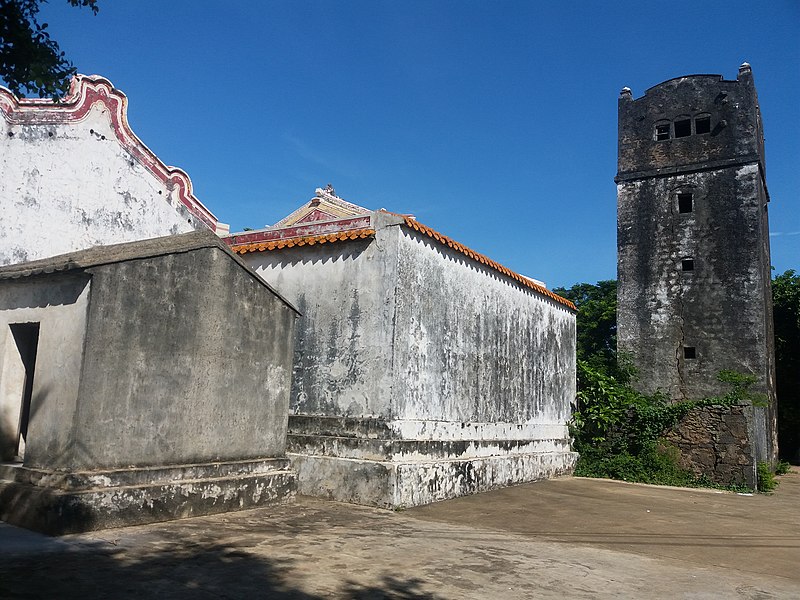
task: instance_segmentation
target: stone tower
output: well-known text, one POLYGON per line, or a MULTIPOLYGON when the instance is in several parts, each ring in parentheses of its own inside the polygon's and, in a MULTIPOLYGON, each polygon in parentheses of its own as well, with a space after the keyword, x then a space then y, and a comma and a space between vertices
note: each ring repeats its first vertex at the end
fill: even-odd
POLYGON ((630 355, 639 372, 639 387, 648 394, 660 389, 675 400, 700 398, 727 392, 716 376, 724 368, 754 375, 758 381, 753 390, 767 396, 767 407, 749 407, 740 411, 746 426, 748 460, 772 462, 776 456, 774 364, 769 236, 762 121, 750 64, 742 64, 736 80, 729 81, 718 75, 693 75, 669 80, 647 90, 642 98, 634 99, 629 88, 623 88, 619 98, 618 195, 618 349, 630 355))

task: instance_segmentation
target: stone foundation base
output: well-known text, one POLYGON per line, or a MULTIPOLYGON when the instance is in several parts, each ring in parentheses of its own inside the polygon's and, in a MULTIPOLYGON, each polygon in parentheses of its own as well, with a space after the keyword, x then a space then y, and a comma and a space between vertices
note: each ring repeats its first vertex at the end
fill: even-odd
POLYGON ((84 472, 65 472, 34 469, 12 464, 0 464, 0 519, 8 523, 52 535, 59 535, 115 527, 127 526, 253 508, 267 504, 292 500, 296 492, 296 475, 285 458, 269 458, 257 460, 84 472))
POLYGON ((756 470, 757 458, 752 440, 753 436, 749 421, 753 420, 753 407, 736 405, 732 406, 711 406, 698 408, 689 412, 674 429, 665 436, 667 441, 679 450, 679 465, 697 475, 705 475, 714 482, 724 485, 735 484, 755 488, 757 484, 756 470))
POLYGON ((338 501, 394 509, 407 508, 499 488, 571 473, 579 456, 574 451, 477 457, 464 459, 405 462, 393 462, 289 453, 289 457, 298 475, 298 490, 301 494, 326 498, 338 501))

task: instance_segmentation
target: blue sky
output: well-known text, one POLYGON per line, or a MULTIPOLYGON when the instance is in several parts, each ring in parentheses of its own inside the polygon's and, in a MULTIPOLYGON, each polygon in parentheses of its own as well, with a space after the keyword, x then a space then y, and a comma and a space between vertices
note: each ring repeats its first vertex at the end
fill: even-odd
POLYGON ((779 271, 800 266, 800 4, 797 0, 692 2, 349 1, 291 1, 279 2, 99 0, 99 15, 69 7, 65 0, 53 0, 43 8, 42 18, 80 72, 104 75, 129 96, 129 119, 135 133, 168 164, 184 168, 192 178, 196 195, 234 230, 272 224, 309 199, 315 188, 332 182, 341 198, 364 206, 407 213, 517 271, 556 286, 616 277, 616 166, 617 96, 623 86, 631 87, 636 98, 661 81, 685 74, 717 73, 734 80, 741 61, 751 62, 765 124, 773 263, 779 271))

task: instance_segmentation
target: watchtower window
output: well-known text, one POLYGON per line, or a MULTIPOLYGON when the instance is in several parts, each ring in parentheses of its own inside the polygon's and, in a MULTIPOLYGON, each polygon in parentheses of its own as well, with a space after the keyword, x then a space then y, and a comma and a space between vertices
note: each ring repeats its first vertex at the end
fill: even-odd
POLYGON ((655 129, 655 137, 656 141, 666 140, 670 139, 670 123, 666 122, 667 123, 660 123, 656 124, 655 129))
POLYGON ((710 116, 706 115, 695 117, 695 134, 703 134, 710 133, 711 129, 711 121, 710 116))
POLYGON ((683 348, 684 358, 687 359, 696 359, 696 347, 684 346, 683 348))
POLYGON ((675 138, 686 137, 691 135, 691 120, 687 118, 683 119, 677 120, 674 123, 675 134, 675 138))
POLYGON ((693 194, 689 193, 678 193, 677 196, 679 213, 691 213, 693 210, 693 194))
POLYGON ((681 267, 682 271, 686 272, 687 271, 693 271, 694 269, 694 263, 693 258, 684 258, 681 262, 681 267))

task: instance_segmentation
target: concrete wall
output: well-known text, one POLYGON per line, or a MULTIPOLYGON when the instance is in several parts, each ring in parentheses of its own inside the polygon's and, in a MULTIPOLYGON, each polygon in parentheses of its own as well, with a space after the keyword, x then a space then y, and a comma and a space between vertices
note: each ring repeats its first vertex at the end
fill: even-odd
POLYGON ((19 263, 95 246, 150 238, 207 228, 205 224, 188 210, 180 199, 187 194, 188 176, 168 170, 128 129, 125 114, 125 98, 106 82, 97 85, 84 81, 79 88, 84 96, 72 105, 67 101, 61 106, 20 104, 5 90, 0 90, 0 212, 3 216, 3 225, 0 229, 0 265, 19 263), (86 97, 96 89, 104 93, 96 98, 86 97))
POLYGON ((66 461, 71 468, 138 466, 240 459, 284 455, 295 312, 219 249, 205 248, 194 251, 91 268, 93 290, 89 312, 79 412, 73 424, 79 447, 67 455, 46 457, 49 462, 66 461))
POLYGON ((566 424, 575 392, 575 315, 462 256, 395 224, 377 228, 376 238, 244 255, 243 259, 303 312, 298 329, 291 406, 295 414, 380 418, 420 422, 398 425, 400 434, 419 439, 426 427, 435 436, 464 437, 460 422, 493 423, 481 428, 481 436, 507 436, 496 427, 497 422, 566 424), (433 423, 444 421, 459 422, 459 428, 433 423))
POLYGON ((285 455, 295 311, 220 248, 205 248, 90 267, 72 276, 36 276, 0 282, 0 348, 7 347, 8 322, 40 322, 40 338, 24 467, 74 471, 238 460, 285 455))
MULTIPOLYGON (((287 250, 245 254, 244 259, 304 312, 298 329, 292 399, 293 414, 355 418, 335 425, 342 435, 395 435, 404 439, 527 439, 538 425, 546 437, 564 437, 574 392, 575 325, 571 312, 426 237, 387 221, 378 226, 375 239, 309 246, 287 250), (392 434, 380 428, 367 434, 366 416, 392 421, 392 434)), ((303 423, 303 429, 313 433, 332 425, 303 423)))
POLYGON ((25 460, 35 464, 45 464, 50 457, 58 457, 68 452, 73 442, 71 427, 78 407, 79 386, 90 286, 88 276, 78 275, 56 275, 44 280, 7 280, 0 283, 0 461, 13 459, 20 414, 21 390, 18 377, 13 377, 10 369, 18 365, 19 355, 8 324, 14 323, 40 323, 40 329, 25 460))
POLYGON ((392 215, 373 213, 375 237, 244 254, 244 260, 302 310, 297 334, 288 446, 301 493, 388 508, 408 507, 571 472, 577 456, 570 451, 567 424, 575 391, 575 315, 565 307, 409 227, 392 215))
POLYGON ((289 250, 246 254, 243 258, 251 267, 293 303, 303 315, 298 321, 291 398, 292 413, 300 414, 390 418, 393 377, 392 350, 397 278, 396 239, 366 239, 343 243, 330 243, 289 250))
POLYGON ((474 436, 475 423, 492 423, 494 431, 484 430, 481 437, 508 437, 497 430, 499 423, 565 424, 571 414, 570 404, 575 398, 575 316, 571 311, 526 289, 455 251, 405 227, 380 230, 381 238, 396 237, 398 246, 397 308, 394 323, 394 348, 395 384, 393 388, 393 412, 396 418, 432 421, 471 422, 473 431, 457 428, 449 434, 459 437, 474 436))

